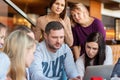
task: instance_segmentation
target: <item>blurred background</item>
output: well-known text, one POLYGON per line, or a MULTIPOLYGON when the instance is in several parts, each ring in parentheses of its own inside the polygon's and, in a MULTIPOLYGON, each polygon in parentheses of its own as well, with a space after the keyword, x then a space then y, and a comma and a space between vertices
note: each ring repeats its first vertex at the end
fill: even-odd
MULTIPOLYGON (((31 28, 31 27, 35 27, 36 23, 36 19, 40 16, 47 14, 50 11, 48 7, 49 5, 50 0, 0 0, 0 22, 4 23, 5 25, 9 26, 10 30, 12 31, 13 28, 17 25, 25 25, 31 28)), ((106 35, 107 39, 106 39, 108 44, 112 44, 117 42, 119 45, 120 41, 120 14, 119 16, 120 10, 120 0, 68 0, 68 4, 67 13, 69 17, 69 7, 71 3, 73 3, 80 2, 84 4, 88 7, 91 16, 99 18, 104 23, 104 27, 106 30, 106 35)))

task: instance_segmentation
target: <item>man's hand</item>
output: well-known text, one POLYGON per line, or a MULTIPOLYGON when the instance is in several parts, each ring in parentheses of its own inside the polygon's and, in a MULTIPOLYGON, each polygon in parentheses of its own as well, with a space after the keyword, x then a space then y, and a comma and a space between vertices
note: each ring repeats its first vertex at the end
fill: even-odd
POLYGON ((75 78, 68 79, 71 80, 81 80, 83 79, 79 76, 78 76, 75 78))

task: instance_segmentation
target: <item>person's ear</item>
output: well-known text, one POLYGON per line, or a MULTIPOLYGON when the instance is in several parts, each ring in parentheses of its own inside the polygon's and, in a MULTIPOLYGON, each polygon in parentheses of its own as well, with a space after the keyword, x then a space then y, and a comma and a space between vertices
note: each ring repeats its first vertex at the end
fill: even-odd
POLYGON ((48 34, 44 33, 44 38, 47 39, 47 35, 48 34))

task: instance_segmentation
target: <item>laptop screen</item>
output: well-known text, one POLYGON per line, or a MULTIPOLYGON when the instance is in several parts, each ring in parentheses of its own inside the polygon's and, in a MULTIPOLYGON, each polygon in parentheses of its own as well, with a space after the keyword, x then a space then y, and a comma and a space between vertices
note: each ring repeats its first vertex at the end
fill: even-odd
POLYGON ((90 80, 92 76, 93 77, 102 77, 103 79, 110 80, 111 75, 114 65, 101 65, 97 66, 88 66, 86 69, 85 74, 83 78, 83 80, 90 80))

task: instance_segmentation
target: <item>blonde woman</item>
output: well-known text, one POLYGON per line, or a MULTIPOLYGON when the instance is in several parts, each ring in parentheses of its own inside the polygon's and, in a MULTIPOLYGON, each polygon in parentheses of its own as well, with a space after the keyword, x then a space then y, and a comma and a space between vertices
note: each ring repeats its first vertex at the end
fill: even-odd
POLYGON ((13 79, 11 80, 28 80, 26 76, 27 76, 26 73, 26 68, 28 68, 32 62, 34 58, 34 54, 33 54, 35 50, 36 46, 36 41, 25 33, 25 32, 18 30, 14 31, 13 31, 7 38, 5 42, 4 48, 3 50, 9 57, 11 61, 11 66, 10 73, 9 73, 11 78, 13 79))
POLYGON ((73 43, 73 50, 75 58, 76 61, 80 56, 81 54, 85 52, 84 48, 85 42, 89 34, 94 32, 98 32, 102 33, 102 34, 104 38, 105 41, 106 32, 105 34, 105 32, 103 23, 98 19, 89 15, 89 11, 88 11, 86 6, 81 3, 73 3, 70 8, 71 16, 71 17, 73 21, 73 23, 75 23, 73 28, 72 29, 74 42, 73 43))
POLYGON ((16 26, 14 30, 21 30, 25 32, 26 34, 27 32, 27 36, 28 35, 34 39, 35 39, 35 37, 33 31, 28 27, 23 25, 19 25, 17 26, 16 26))
POLYGON ((46 24, 52 21, 57 21, 61 22, 64 26, 65 34, 65 42, 70 46, 72 46, 73 42, 73 38, 71 29, 71 25, 70 20, 68 16, 66 16, 66 11, 67 1, 65 0, 50 0, 50 4, 49 9, 50 7, 50 12, 46 15, 42 16, 37 19, 37 24, 35 29, 33 29, 33 30, 35 34, 35 38, 39 41, 40 41, 40 36, 41 30, 43 34, 44 33, 46 24))

